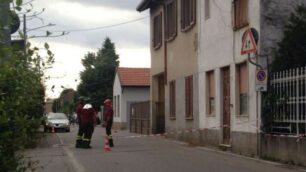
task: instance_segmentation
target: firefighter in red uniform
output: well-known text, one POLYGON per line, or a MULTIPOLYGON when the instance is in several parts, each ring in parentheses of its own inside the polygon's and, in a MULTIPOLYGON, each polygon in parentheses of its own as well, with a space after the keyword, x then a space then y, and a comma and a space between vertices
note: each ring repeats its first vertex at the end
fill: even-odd
POLYGON ((83 108, 81 112, 81 118, 83 133, 82 148, 91 148, 90 144, 92 135, 94 130, 94 127, 96 123, 96 113, 92 105, 89 102, 91 101, 88 99, 85 100, 85 106, 84 104, 83 108))
POLYGON ((112 147, 114 146, 113 142, 112 133, 111 135, 111 130, 113 122, 113 115, 112 100, 108 99, 107 98, 104 102, 104 115, 103 115, 106 126, 106 132, 109 142, 109 146, 112 147))
POLYGON ((79 97, 78 101, 79 99, 79 101, 76 107, 76 110, 75 111, 77 115, 77 120, 79 125, 78 132, 77 136, 76 143, 75 147, 78 148, 80 148, 82 145, 82 141, 83 131, 81 123, 81 112, 83 108, 84 104, 84 99, 83 97, 79 97))

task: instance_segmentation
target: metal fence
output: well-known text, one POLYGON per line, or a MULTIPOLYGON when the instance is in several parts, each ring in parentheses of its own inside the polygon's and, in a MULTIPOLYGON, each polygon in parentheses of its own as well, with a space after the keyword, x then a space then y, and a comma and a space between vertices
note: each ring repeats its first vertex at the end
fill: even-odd
POLYGON ((298 135, 306 133, 306 67, 304 68, 297 68, 279 72, 272 74, 270 82, 270 89, 275 97, 275 101, 271 108, 274 114, 273 118, 274 122, 272 129, 283 133, 288 132, 286 133, 294 134, 298 135))
POLYGON ((150 102, 148 101, 143 102, 131 103, 131 107, 130 112, 131 110, 130 128, 130 132, 132 132, 142 134, 150 134, 150 102))

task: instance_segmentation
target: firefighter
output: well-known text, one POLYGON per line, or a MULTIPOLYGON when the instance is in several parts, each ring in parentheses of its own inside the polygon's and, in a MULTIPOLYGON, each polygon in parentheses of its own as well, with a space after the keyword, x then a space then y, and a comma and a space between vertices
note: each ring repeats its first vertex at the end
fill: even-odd
POLYGON ((104 113, 103 115, 106 126, 106 131, 107 137, 109 141, 109 146, 112 147, 114 146, 113 141, 113 140, 111 132, 113 121, 113 115, 112 100, 108 99, 107 98, 104 102, 104 106, 103 110, 104 109, 103 113, 104 113))
POLYGON ((76 143, 75 147, 77 148, 81 148, 82 144, 83 128, 82 130, 81 119, 81 112, 83 108, 84 104, 84 97, 80 97, 79 96, 78 101, 75 111, 77 115, 77 120, 79 125, 78 129, 77 140, 76 138, 76 143))
POLYGON ((93 107, 90 103, 90 99, 85 99, 85 104, 81 112, 81 120, 83 132, 82 148, 88 149, 86 148, 91 148, 90 144, 92 135, 94 130, 94 128, 96 124, 96 113, 93 107))

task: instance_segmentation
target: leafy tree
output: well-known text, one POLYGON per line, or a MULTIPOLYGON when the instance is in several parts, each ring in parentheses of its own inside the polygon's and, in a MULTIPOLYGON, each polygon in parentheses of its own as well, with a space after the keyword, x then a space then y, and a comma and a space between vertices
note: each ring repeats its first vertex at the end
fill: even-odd
POLYGON ((93 105, 98 109, 103 101, 107 98, 111 98, 112 96, 113 81, 115 76, 115 71, 119 64, 118 60, 119 56, 116 54, 114 42, 113 44, 110 39, 106 38, 101 49, 99 49, 97 53, 88 52, 85 57, 82 61, 83 67, 84 65, 85 70, 81 72, 81 81, 78 87, 77 91, 79 95, 85 96, 91 98, 93 105))
POLYGON ((285 26, 284 37, 280 43, 277 45, 279 45, 279 49, 277 53, 274 61, 272 65, 272 70, 275 71, 285 70, 287 69, 306 66, 306 40, 305 42, 306 36, 306 7, 304 6, 298 6, 295 11, 295 12, 291 14, 288 24, 285 26))
MULTIPOLYGON (((13 47, 5 45, 0 42, 0 167, 1 171, 5 171, 9 172, 14 171, 25 171, 32 169, 33 165, 32 161, 24 159, 22 152, 23 149, 33 146, 39 137, 37 130, 40 124, 43 113, 45 90, 42 79, 44 74, 44 70, 52 65, 55 57, 49 49, 49 44, 44 44, 48 55, 45 57, 40 56, 37 47, 31 47, 30 43, 27 44, 25 50, 15 49, 13 47)), ((20 9, 22 4, 22 0, 16 0, 16 8, 20 9)), ((2 30, 3 24, 0 29, 0 33, 2 30)), ((4 40, 1 36, 0 40, 4 40)))

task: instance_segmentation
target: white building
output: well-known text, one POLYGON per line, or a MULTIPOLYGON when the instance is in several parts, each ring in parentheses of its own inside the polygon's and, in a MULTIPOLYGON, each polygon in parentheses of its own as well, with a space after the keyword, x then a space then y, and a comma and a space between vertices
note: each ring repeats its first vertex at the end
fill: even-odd
MULTIPOLYGON (((249 155, 254 155, 258 154, 260 143, 261 105, 261 93, 256 91, 255 87, 256 73, 257 66, 251 64, 248 60, 248 55, 241 55, 242 41, 243 35, 248 28, 258 31, 255 35, 258 41, 257 52, 260 55, 264 55, 271 60, 273 50, 277 48, 277 44, 283 36, 284 26, 291 13, 297 5, 305 1, 301 0, 297 1, 285 0, 235 0, 231 1, 217 0, 205 0, 201 2, 201 16, 200 43, 198 59, 199 77, 199 97, 199 125, 201 129, 205 129, 203 134, 205 139, 201 139, 204 144, 216 145, 230 147, 232 151, 249 155)), ((253 58, 253 61, 262 64, 265 69, 266 65, 260 61, 265 57, 253 58)))
POLYGON ((130 104, 135 102, 139 102, 148 101, 150 97, 150 68, 128 68, 118 67, 116 73, 113 88, 113 98, 114 120, 114 128, 123 129, 128 129, 130 125, 130 104))

